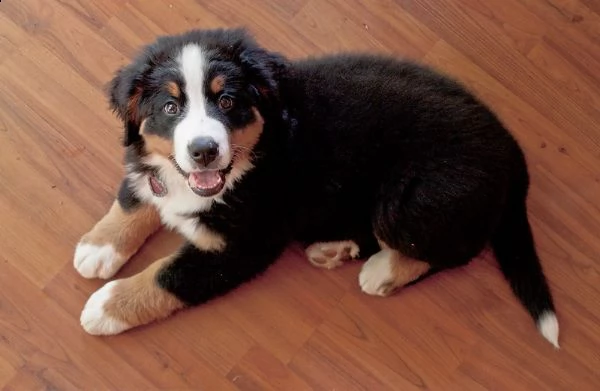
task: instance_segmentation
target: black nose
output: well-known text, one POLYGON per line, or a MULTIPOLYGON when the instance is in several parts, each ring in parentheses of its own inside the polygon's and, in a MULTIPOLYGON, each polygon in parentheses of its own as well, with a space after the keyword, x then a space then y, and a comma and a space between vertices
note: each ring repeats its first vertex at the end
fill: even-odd
POLYGON ((217 158, 219 153, 218 145, 212 138, 208 137, 199 137, 192 140, 188 146, 188 151, 191 157, 195 162, 204 166, 207 166, 217 158))

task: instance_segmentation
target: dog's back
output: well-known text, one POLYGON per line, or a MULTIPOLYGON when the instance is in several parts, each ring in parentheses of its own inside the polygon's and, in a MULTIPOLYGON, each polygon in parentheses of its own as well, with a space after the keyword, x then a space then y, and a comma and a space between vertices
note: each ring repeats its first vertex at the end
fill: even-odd
POLYGON ((424 66, 379 56, 339 55, 295 63, 281 86, 281 93, 296 121, 290 141, 291 164, 289 177, 296 211, 296 234, 307 243, 352 240, 361 248, 361 257, 371 257, 363 269, 364 281, 376 273, 380 284, 361 283, 365 291, 380 292, 387 279, 394 279, 391 265, 397 265, 401 258, 417 260, 419 274, 465 264, 491 243, 503 271, 518 297, 531 313, 545 337, 557 345, 558 330, 551 297, 535 251, 526 212, 528 181, 526 162, 517 142, 488 108, 458 83, 424 66))

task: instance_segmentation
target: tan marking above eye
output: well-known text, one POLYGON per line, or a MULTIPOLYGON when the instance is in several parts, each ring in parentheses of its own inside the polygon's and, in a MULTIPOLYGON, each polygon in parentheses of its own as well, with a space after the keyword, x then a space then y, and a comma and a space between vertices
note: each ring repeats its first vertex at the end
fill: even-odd
POLYGON ((213 78, 210 84, 210 88, 212 93, 216 94, 222 91, 224 87, 225 83, 225 76, 223 75, 217 75, 217 76, 213 78))
POLYGON ((156 281, 157 273, 163 268, 173 261, 175 254, 156 261, 145 270, 131 277, 119 280, 114 286, 111 297, 106 302, 103 308, 106 314, 111 317, 127 324, 129 328, 151 322, 166 317, 175 311, 184 307, 184 303, 179 300, 176 296, 160 287, 156 281))
POLYGON ((173 81, 169 81, 166 85, 166 88, 170 95, 176 98, 179 98, 181 95, 181 91, 178 84, 177 83, 173 81))

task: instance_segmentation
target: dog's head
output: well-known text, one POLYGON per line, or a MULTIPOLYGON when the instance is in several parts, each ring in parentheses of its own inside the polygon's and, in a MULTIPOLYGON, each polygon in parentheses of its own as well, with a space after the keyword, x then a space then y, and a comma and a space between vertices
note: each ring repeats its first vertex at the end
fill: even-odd
POLYGON ((224 188, 231 171, 243 172, 252 166, 253 150, 263 133, 264 111, 277 100, 277 72, 284 67, 283 58, 260 48, 242 29, 193 31, 182 35, 162 37, 147 47, 133 63, 119 70, 109 86, 110 105, 123 121, 125 129, 124 144, 128 146, 135 144, 148 156, 170 159, 187 179, 191 189, 199 195, 208 197, 218 195, 224 188))

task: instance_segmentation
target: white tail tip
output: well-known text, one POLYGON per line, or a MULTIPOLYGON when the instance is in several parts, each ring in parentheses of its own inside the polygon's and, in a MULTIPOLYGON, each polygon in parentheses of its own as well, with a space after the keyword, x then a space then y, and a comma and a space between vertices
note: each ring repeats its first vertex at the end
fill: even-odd
POLYGON ((558 337, 559 335, 559 327, 557 318, 554 312, 550 311, 546 311, 538 318, 537 325, 539 330, 543 337, 549 341, 556 349, 559 349, 558 337))

